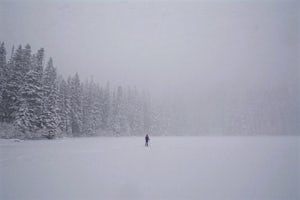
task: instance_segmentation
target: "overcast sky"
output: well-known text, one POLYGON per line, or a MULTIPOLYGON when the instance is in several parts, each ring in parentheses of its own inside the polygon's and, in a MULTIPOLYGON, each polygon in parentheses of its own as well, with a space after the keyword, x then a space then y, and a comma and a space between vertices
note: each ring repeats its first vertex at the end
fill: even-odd
POLYGON ((14 0, 0 3, 0 40, 5 42, 9 52, 13 44, 17 45, 29 43, 34 51, 41 47, 45 48, 47 56, 53 57, 55 65, 62 74, 66 76, 78 72, 83 79, 92 76, 100 83, 111 82, 115 84, 134 85, 153 91, 159 92, 188 90, 192 93, 195 88, 202 90, 213 87, 229 86, 236 84, 246 86, 256 84, 268 85, 285 83, 299 78, 299 3, 295 1, 195 1, 95 1, 38 1, 14 0))
POLYGON ((174 130, 184 135, 187 131, 198 133, 241 133, 246 132, 258 134, 284 133, 291 134, 299 134, 300 122, 300 72, 300 42, 300 18, 299 1, 276 0, 252 1, 245 0, 241 1, 216 0, 210 1, 153 1, 137 0, 133 1, 79 0, 58 1, 13 0, 0 2, 0 41, 4 41, 9 53, 12 45, 29 43, 34 51, 41 47, 45 48, 47 57, 52 56, 58 71, 66 77, 78 72, 83 80, 92 76, 99 84, 104 84, 108 81, 114 85, 133 86, 150 92, 152 97, 159 97, 157 103, 171 105, 174 130))

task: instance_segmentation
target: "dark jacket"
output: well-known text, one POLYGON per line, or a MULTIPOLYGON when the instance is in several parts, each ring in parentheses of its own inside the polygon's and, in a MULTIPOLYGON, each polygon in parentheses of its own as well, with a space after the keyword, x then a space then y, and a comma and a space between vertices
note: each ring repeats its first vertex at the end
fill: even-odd
POLYGON ((148 135, 146 135, 145 138, 145 139, 147 143, 150 139, 148 135))

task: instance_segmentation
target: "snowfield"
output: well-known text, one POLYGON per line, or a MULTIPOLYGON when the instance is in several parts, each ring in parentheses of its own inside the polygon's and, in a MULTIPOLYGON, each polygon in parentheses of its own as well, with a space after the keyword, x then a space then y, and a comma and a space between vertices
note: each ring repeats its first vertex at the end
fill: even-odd
POLYGON ((0 140, 0 200, 6 200, 90 200, 146 199, 157 200, 161 199, 204 200, 295 200, 300 199, 300 137, 155 137, 151 137, 149 148, 144 147, 144 137, 125 137, 113 138, 107 137, 28 141, 0 140))

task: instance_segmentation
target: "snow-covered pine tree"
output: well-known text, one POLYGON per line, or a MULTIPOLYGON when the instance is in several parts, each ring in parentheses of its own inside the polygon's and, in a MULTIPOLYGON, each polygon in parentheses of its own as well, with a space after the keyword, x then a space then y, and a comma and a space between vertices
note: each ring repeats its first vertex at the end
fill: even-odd
POLYGON ((130 88, 127 89, 126 106, 126 116, 128 123, 130 131, 131 134, 134 135, 133 126, 133 120, 134 116, 133 109, 134 111, 133 104, 133 96, 132 89, 130 88))
POLYGON ((117 113, 116 98, 116 94, 114 90, 112 91, 111 104, 111 111, 109 117, 109 119, 108 130, 113 132, 115 131, 116 117, 117 113))
POLYGON ((10 60, 12 60, 15 53, 15 46, 13 44, 11 52, 10 60))
POLYGON ((20 94, 19 92, 24 83, 25 76, 28 71, 28 70, 24 68, 24 49, 23 51, 21 44, 13 56, 12 59, 9 64, 9 74, 6 85, 5 103, 6 109, 6 121, 9 122, 13 122, 15 118, 15 114, 18 109, 19 109, 20 105, 20 94))
POLYGON ((6 51, 5 46, 3 41, 0 46, 0 85, 1 83, 0 88, 1 89, 0 92, 2 91, 2 88, 5 82, 5 78, 6 64, 6 51))
POLYGON ((90 108, 89 119, 89 133, 93 134, 94 135, 96 131, 96 130, 101 128, 102 117, 101 115, 102 111, 101 102, 102 100, 101 91, 98 85, 92 80, 89 83, 89 93, 90 105, 89 110, 90 108))
POLYGON ((40 49, 39 49, 37 53, 32 56, 32 62, 31 66, 34 70, 35 71, 39 74, 39 80, 42 84, 43 75, 44 65, 44 49, 42 48, 40 49))
POLYGON ((111 127, 113 132, 118 136, 119 136, 123 134, 127 134, 128 132, 128 127, 126 119, 124 105, 123 90, 121 86, 120 85, 117 89, 117 91, 116 95, 113 95, 113 99, 112 110, 113 108, 112 115, 112 120, 111 127))
POLYGON ((32 68, 32 61, 31 50, 31 46, 28 44, 27 44, 24 49, 23 52, 23 68, 25 71, 26 72, 30 71, 32 68))
MULTIPOLYGON (((41 87, 42 90, 43 88, 43 78, 44 60, 44 52, 43 48, 39 50, 38 51, 37 53, 32 55, 31 62, 31 67, 29 68, 35 72, 37 77, 36 80, 41 87)), ((38 118, 41 120, 39 120, 40 122, 39 126, 41 129, 43 125, 42 122, 42 110, 41 108, 40 112, 36 113, 38 118)), ((42 98, 44 99, 43 95, 43 91, 42 94, 42 98)))
POLYGON ((70 108, 70 96, 68 86, 66 82, 63 78, 60 78, 59 84, 58 103, 59 111, 58 109, 59 118, 60 116, 60 121, 59 126, 62 132, 68 135, 72 134, 71 133, 71 127, 70 108))
POLYGON ((102 89, 98 84, 94 84, 93 101, 93 119, 95 123, 95 130, 98 130, 102 128, 103 126, 102 122, 103 104, 103 94, 104 94, 102 89))
POLYGON ((94 131, 93 124, 94 124, 92 114, 93 116, 93 112, 92 92, 92 83, 87 80, 83 86, 83 90, 82 105, 82 134, 87 135, 92 135, 94 131))
POLYGON ((5 46, 3 41, 0 46, 0 122, 3 122, 5 118, 5 109, 3 101, 4 92, 6 87, 7 75, 7 70, 6 55, 6 51, 5 46))
POLYGON ((43 127, 46 131, 45 136, 46 137, 50 139, 54 138, 57 134, 59 122, 58 107, 58 97, 57 78, 56 69, 54 68, 52 58, 50 58, 45 69, 43 77, 43 93, 44 101, 42 119, 43 123, 43 127))
POLYGON ((138 92, 136 88, 134 88, 134 90, 132 94, 131 102, 132 116, 131 127, 132 131, 135 135, 139 135, 139 134, 143 133, 143 129, 142 131, 143 126, 143 122, 142 107, 142 103, 138 92))
POLYGON ((101 102, 102 109, 101 112, 101 118, 102 122, 101 125, 103 130, 110 130, 110 123, 112 112, 111 98, 110 89, 110 85, 111 84, 107 83, 105 88, 103 92, 103 98, 101 102))
POLYGON ((12 115, 13 111, 12 106, 13 104, 12 99, 12 95, 14 94, 16 94, 11 91, 10 90, 12 85, 11 84, 13 79, 11 79, 13 72, 13 62, 14 50, 14 46, 13 48, 11 57, 8 62, 7 62, 3 72, 3 79, 4 83, 2 86, 1 101, 1 105, 2 121, 8 123, 12 123, 13 121, 13 117, 12 115))
POLYGON ((71 97, 70 101, 71 109, 70 116, 71 114, 71 119, 72 135, 75 136, 80 136, 82 132, 82 88, 78 74, 76 73, 74 77, 70 79, 70 91, 71 97))
POLYGON ((39 80, 39 73, 33 70, 30 70, 25 77, 25 81, 23 85, 20 90, 20 106, 16 113, 16 118, 14 123, 16 124, 20 131, 24 134, 25 138, 35 138, 36 136, 35 134, 37 130, 41 128, 41 122, 39 117, 41 113, 42 109, 43 96, 41 84, 39 80))
POLYGON ((150 132, 151 130, 150 131, 151 125, 151 112, 150 95, 147 93, 143 92, 142 95, 142 106, 143 122, 143 132, 150 132))
MULTIPOLYGON (((84 86, 80 82, 78 74, 71 78, 69 78, 67 84, 62 77, 59 83, 59 91, 56 79, 56 72, 51 59, 49 61, 44 74, 44 49, 40 49, 36 54, 31 55, 31 49, 30 45, 26 45, 24 50, 20 44, 16 51, 12 50, 12 54, 10 60, 6 62, 6 51, 3 43, 0 44, 0 88, 1 94, 0 99, 1 103, 0 110, 0 121, 11 123, 15 122, 22 131, 34 133, 38 128, 45 128, 48 132, 47 137, 54 136, 58 127, 64 132, 69 133, 74 136, 79 136, 86 132, 89 135, 95 133, 96 129, 109 130, 113 130, 116 135, 133 134, 139 134, 149 129, 155 125, 155 121, 160 121, 159 112, 154 111, 150 108, 146 98, 139 95, 137 90, 124 92, 121 86, 118 87, 113 96, 111 95, 109 83, 103 88, 91 81, 84 86), (42 112, 40 108, 39 91, 42 86, 43 105, 42 112)), ((155 127, 162 127, 161 123, 155 127)), ((34 137, 37 135, 31 135, 27 137, 34 137)))

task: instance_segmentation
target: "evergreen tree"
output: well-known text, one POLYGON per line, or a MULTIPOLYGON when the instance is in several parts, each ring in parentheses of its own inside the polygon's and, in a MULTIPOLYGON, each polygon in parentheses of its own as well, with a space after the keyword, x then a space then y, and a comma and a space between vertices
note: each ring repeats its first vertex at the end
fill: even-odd
POLYGON ((0 85, 1 83, 0 88, 1 90, 0 91, 2 91, 2 87, 4 86, 5 80, 6 63, 6 50, 4 44, 4 42, 2 42, 0 46, 0 85))
MULTIPOLYGON (((17 95, 11 91, 10 92, 11 87, 11 83, 12 79, 11 78, 13 71, 13 55, 12 55, 9 61, 3 66, 2 75, 2 83, 1 100, 0 109, 1 117, 1 121, 9 123, 12 123, 13 121, 12 113, 13 113, 12 105, 13 105, 12 99, 12 95, 17 95)), ((4 56, 2 56, 2 61, 4 61, 4 56)), ((3 49, 2 52, 3 53, 4 53, 3 49)))
POLYGON ((7 75, 7 71, 6 54, 6 50, 4 44, 4 42, 2 42, 0 46, 0 122, 3 122, 5 117, 5 114, 4 99, 3 99, 6 88, 7 75))
POLYGON ((43 96, 42 91, 41 85, 39 81, 38 74, 36 71, 32 70, 26 74, 24 83, 20 90, 20 106, 17 112, 16 113, 16 118, 15 123, 21 131, 25 136, 27 138, 33 138, 35 137, 34 133, 39 129, 41 128, 41 122, 39 117, 41 113, 42 109, 43 96))
POLYGON ((59 90, 58 105, 59 109, 58 112, 60 119, 59 128, 60 126, 61 131, 62 131, 68 135, 70 135, 71 131, 71 127, 70 108, 70 95, 68 90, 69 90, 68 86, 65 80, 63 79, 62 78, 59 82, 59 90))
POLYGON ((74 77, 71 79, 70 86, 71 97, 70 101, 71 109, 70 116, 71 114, 71 122, 72 132, 73 136, 80 136, 80 135, 82 132, 82 89, 79 77, 77 73, 76 73, 74 77))
POLYGON ((140 133, 144 131, 142 130, 143 126, 143 122, 142 107, 142 103, 138 92, 136 88, 134 88, 132 99, 131 105, 132 104, 131 110, 132 108, 132 117, 131 126, 132 132, 136 135, 142 134, 140 133))
POLYGON ((106 130, 110 130, 110 123, 112 111, 111 104, 111 100, 110 87, 109 83, 107 83, 105 89, 103 93, 103 98, 101 102, 102 109, 101 111, 102 129, 106 130))
POLYGON ((9 64, 9 73, 6 85, 5 103, 6 109, 6 121, 9 122, 13 122, 15 118, 15 115, 19 108, 21 103, 20 90, 20 88, 24 85, 25 79, 25 75, 26 75, 28 71, 29 70, 23 66, 27 66, 26 65, 24 61, 24 50, 21 45, 20 45, 12 59, 9 64))
POLYGON ((32 65, 31 65, 32 63, 31 48, 29 44, 27 44, 24 49, 23 52, 23 67, 22 67, 24 71, 24 75, 25 74, 32 69, 32 65))
POLYGON ((45 69, 44 75, 43 78, 43 91, 44 101, 42 118, 43 122, 43 126, 46 130, 46 132, 45 136, 50 139, 56 136, 58 129, 59 122, 58 107, 58 92, 56 79, 57 79, 56 69, 54 68, 52 58, 50 58, 45 69))
POLYGON ((102 96, 101 91, 98 85, 95 84, 93 80, 86 82, 83 88, 83 99, 82 103, 83 111, 83 133, 89 135, 94 135, 97 129, 101 128, 102 118, 102 114, 101 116, 102 110, 102 102, 101 104, 102 96))
POLYGON ((82 108, 83 113, 82 114, 82 132, 87 135, 92 135, 94 130, 93 126, 94 124, 92 117, 93 113, 92 98, 92 83, 91 83, 87 81, 84 85, 83 88, 82 108))
POLYGON ((102 122, 103 122, 102 116, 103 110, 103 92, 99 85, 94 85, 93 99, 93 110, 92 108, 93 114, 93 120, 95 124, 95 130, 101 129, 103 126, 102 122))
POLYGON ((31 66, 35 72, 36 71, 39 75, 39 80, 42 84, 43 73, 44 67, 44 49, 42 48, 40 49, 39 49, 37 53, 32 56, 32 61, 30 62, 32 62, 31 66))
POLYGON ((150 105, 148 96, 144 95, 140 95, 136 89, 133 91, 128 89, 126 93, 120 85, 111 95, 109 82, 103 89, 92 80, 87 81, 85 84, 81 84, 78 74, 73 77, 68 78, 67 82, 62 78, 58 79, 51 57, 44 71, 44 48, 39 49, 36 54, 32 55, 30 45, 26 45, 24 49, 20 45, 15 52, 13 48, 11 57, 7 63, 6 58, 6 50, 3 42, 0 46, 0 122, 6 122, 15 124, 22 133, 24 137, 29 138, 39 137, 40 129, 45 131, 45 137, 52 138, 57 135, 59 130, 71 136, 93 135, 98 130, 111 131, 116 135, 123 135, 130 134, 137 135, 150 130, 165 130, 164 123, 160 121, 166 121, 165 109, 154 110, 150 105))
POLYGON ((151 124, 151 111, 150 98, 149 94, 143 93, 142 96, 142 107, 143 123, 143 132, 150 132, 151 124))
POLYGON ((112 117, 112 125, 111 127, 113 131, 117 136, 128 133, 128 126, 125 114, 124 102, 123 95, 123 90, 121 86, 120 85, 117 89, 117 91, 116 95, 113 96, 113 105, 112 110, 113 108, 112 117))
POLYGON ((44 49, 42 48, 40 49, 39 49, 36 55, 36 63, 35 67, 36 67, 35 71, 37 71, 39 75, 40 80, 42 81, 44 64, 44 49))

